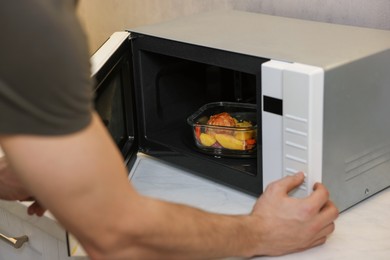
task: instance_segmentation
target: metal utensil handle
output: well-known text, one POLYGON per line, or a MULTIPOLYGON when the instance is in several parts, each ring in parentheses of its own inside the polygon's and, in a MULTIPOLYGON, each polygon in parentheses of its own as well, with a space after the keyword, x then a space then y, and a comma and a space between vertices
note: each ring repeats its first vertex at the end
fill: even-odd
POLYGON ((22 247, 23 244, 29 240, 28 236, 24 235, 25 236, 15 237, 8 237, 0 233, 0 240, 2 240, 7 243, 14 247, 14 248, 18 248, 22 247))

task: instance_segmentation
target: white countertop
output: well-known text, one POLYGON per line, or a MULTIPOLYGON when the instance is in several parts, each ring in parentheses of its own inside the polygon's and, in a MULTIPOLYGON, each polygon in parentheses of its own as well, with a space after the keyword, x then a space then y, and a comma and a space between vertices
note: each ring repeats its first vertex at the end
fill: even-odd
MULTIPOLYGON (((365 259, 386 260, 390 259, 390 190, 389 188, 341 213, 336 222, 336 229, 325 244, 302 252, 279 257, 259 257, 253 259, 294 260, 349 259, 354 260, 365 259)), ((142 194, 166 200, 194 206, 212 212, 232 214, 240 214, 250 212, 257 198, 251 196, 199 177, 164 163, 151 157, 140 154, 129 176, 136 189, 142 194)))
MULTIPOLYGON (((353 207, 341 213, 336 222, 336 230, 329 238, 326 244, 302 252, 279 257, 259 257, 253 259, 264 260, 330 260, 347 259, 356 260, 365 259, 386 260, 390 259, 390 187, 353 207)), ((154 158, 139 154, 136 162, 130 173, 129 177, 137 190, 142 194, 166 200, 193 206, 212 212, 231 214, 244 214, 250 212, 257 198, 213 182, 171 166, 154 158)), ((0 201, 0 207, 31 223, 60 240, 65 240, 64 231, 48 211, 43 218, 26 215, 27 203, 0 201)))

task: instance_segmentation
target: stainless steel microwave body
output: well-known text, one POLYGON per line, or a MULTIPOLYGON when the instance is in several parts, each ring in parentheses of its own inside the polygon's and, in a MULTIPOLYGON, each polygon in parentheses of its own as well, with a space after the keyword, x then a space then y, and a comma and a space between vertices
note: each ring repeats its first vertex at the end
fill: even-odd
POLYGON ((340 209, 344 210, 390 185, 390 54, 390 32, 386 31, 308 21, 237 11, 226 11, 202 14, 121 32, 114 33, 92 58, 92 74, 96 80, 96 108, 121 150, 129 166, 139 151, 165 160, 194 173, 258 196, 271 181, 302 170, 306 175, 305 183, 291 194, 298 197, 310 194, 313 183, 320 181, 328 187, 332 198, 340 209), (256 104, 258 131, 257 156, 253 158, 227 158, 203 154, 194 149, 191 130, 185 119, 204 104, 218 101, 242 102, 256 104))

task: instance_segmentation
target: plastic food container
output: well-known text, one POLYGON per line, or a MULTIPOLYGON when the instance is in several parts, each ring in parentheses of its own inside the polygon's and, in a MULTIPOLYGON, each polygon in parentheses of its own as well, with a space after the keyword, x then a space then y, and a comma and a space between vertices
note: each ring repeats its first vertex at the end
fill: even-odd
POLYGON ((191 126, 196 148, 200 151, 211 155, 227 157, 256 157, 257 137, 256 105, 244 103, 224 102, 216 102, 204 105, 192 115, 187 118, 187 123, 191 126))

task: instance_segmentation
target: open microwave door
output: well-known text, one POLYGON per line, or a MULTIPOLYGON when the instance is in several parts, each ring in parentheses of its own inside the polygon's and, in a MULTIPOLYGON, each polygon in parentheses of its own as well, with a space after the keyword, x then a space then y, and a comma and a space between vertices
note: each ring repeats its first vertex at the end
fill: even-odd
MULTIPOLYGON (((130 169, 135 161, 138 149, 138 145, 136 135, 136 128, 133 80, 133 69, 131 47, 131 42, 129 39, 129 33, 125 32, 116 32, 98 49, 90 59, 91 65, 91 75, 95 84, 94 88, 95 96, 94 100, 95 108, 111 135, 122 155, 127 168, 130 169)), ((85 252, 75 237, 66 231, 67 246, 68 256, 75 257, 87 257, 85 252)))
POLYGON ((128 32, 116 32, 103 44, 91 58, 91 76, 95 82, 95 108, 121 152, 127 167, 130 168, 135 160, 138 149, 136 134, 136 128, 133 80, 133 67, 132 60, 131 43, 128 32))

